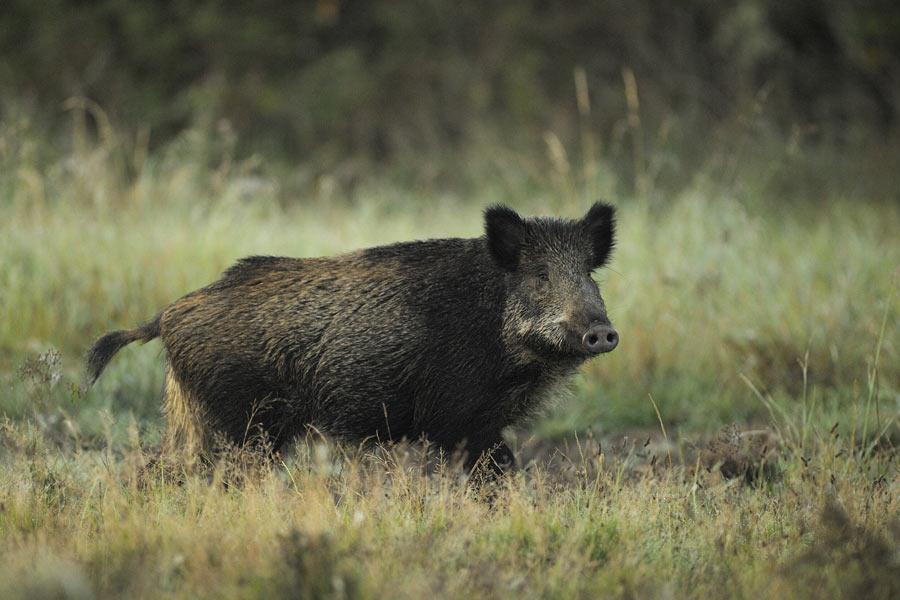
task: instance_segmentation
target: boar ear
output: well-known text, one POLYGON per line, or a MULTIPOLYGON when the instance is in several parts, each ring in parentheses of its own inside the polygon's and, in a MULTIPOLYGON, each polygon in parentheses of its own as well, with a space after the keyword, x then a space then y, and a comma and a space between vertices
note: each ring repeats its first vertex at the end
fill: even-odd
POLYGON ((592 261, 592 269, 597 269, 606 264, 615 242, 615 207, 602 202, 596 202, 587 213, 582 222, 590 239, 593 254, 592 261))
POLYGON ((516 212, 506 206, 496 205, 488 208, 485 212, 485 228, 488 246, 490 253, 501 268, 512 271, 518 267, 519 255, 524 235, 524 222, 516 212))

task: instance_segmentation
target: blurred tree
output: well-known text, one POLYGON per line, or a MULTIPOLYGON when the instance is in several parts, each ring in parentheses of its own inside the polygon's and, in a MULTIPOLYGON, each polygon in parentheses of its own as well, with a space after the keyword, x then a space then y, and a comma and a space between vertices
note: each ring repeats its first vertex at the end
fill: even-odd
POLYGON ((848 4, 807 0, 688 0, 676 3, 540 0, 470 4, 444 0, 321 0, 299 3, 288 0, 97 0, 6 0, 0 22, 0 93, 4 108, 24 106, 51 125, 60 121, 62 101, 71 96, 85 96, 99 103, 121 129, 149 126, 157 144, 189 126, 213 125, 226 118, 244 145, 325 160, 353 153, 384 160, 405 152, 445 151, 475 140, 488 127, 510 143, 538 144, 548 127, 566 139, 577 134, 573 69, 584 67, 593 106, 590 125, 604 136, 612 134, 626 110, 622 79, 624 66, 634 71, 641 96, 642 118, 649 132, 671 117, 702 126, 739 117, 766 91, 766 118, 785 132, 795 125, 813 124, 837 138, 885 134, 896 129, 900 97, 900 4, 886 0, 863 0, 848 4))

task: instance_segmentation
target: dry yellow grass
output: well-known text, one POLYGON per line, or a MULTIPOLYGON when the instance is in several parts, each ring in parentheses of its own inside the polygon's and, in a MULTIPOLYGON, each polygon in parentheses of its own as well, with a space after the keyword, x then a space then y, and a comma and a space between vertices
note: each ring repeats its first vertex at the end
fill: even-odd
MULTIPOLYGON (((300 198, 280 189, 290 176, 251 160, 213 162, 190 137, 126 170, 121 148, 83 143, 57 160, 39 162, 27 132, 4 130, 0 143, 0 355, 0 416, 7 418, 0 430, 0 598, 274 598, 285 597, 412 598, 429 597, 890 598, 900 596, 900 476, 895 448, 900 410, 900 345, 897 290, 900 259, 900 207, 865 199, 825 198, 815 206, 798 202, 788 209, 750 190, 724 196, 702 184, 666 202, 620 200, 619 244, 602 287, 623 344, 610 356, 590 363, 557 413, 533 426, 541 439, 519 445, 520 457, 536 461, 492 492, 492 504, 478 499, 456 470, 422 474, 404 453, 340 452, 330 445, 302 445, 282 463, 240 477, 240 460, 224 486, 220 476, 192 475, 179 484, 161 476, 138 488, 134 478, 144 460, 139 448, 157 443, 163 363, 158 344, 124 350, 87 396, 79 388, 82 351, 102 332, 143 321, 176 297, 211 280, 236 258, 249 254, 317 255, 403 239, 480 234, 482 206, 503 200, 526 212, 579 214, 577 193, 562 201, 552 187, 519 192, 516 167, 496 159, 497 172, 473 198, 435 190, 417 191, 374 180, 348 197, 323 178, 300 198), (779 453, 734 461, 756 475, 722 479, 715 454, 697 455, 710 431, 731 420, 760 423, 778 438, 779 453), (594 424, 604 435, 643 427, 637 445, 599 444, 583 436, 558 455, 555 434, 583 431, 594 424), (666 427, 669 445, 643 447, 643 438, 660 424, 666 427)), ((613 189, 599 173, 591 188, 613 189)))
POLYGON ((694 597, 891 598, 900 592, 900 489, 896 455, 879 452, 864 460, 828 431, 803 454, 785 453, 774 459, 774 468, 750 485, 742 478, 726 479, 716 470, 635 458, 587 445, 567 463, 542 466, 542 461, 501 483, 489 504, 452 468, 422 471, 417 448, 342 453, 326 443, 303 444, 281 464, 222 479, 222 473, 187 476, 181 483, 151 474, 143 485, 135 475, 143 459, 134 451, 62 451, 47 444, 36 429, 7 423, 2 430, 3 463, 0 467, 0 594, 5 598, 224 598, 334 597, 361 598, 481 597, 492 598, 694 597))

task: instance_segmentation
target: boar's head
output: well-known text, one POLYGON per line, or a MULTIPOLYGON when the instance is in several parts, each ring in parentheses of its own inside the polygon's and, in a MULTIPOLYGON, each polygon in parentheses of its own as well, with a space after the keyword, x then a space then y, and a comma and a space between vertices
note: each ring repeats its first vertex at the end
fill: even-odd
POLYGON ((592 272, 606 264, 614 243, 614 207, 600 202, 594 204, 581 220, 541 217, 523 218, 506 206, 493 206, 485 211, 485 221, 487 246, 495 262, 505 273, 507 293, 503 319, 504 336, 508 342, 544 359, 568 357, 584 359, 613 350, 618 344, 618 334, 610 323, 600 291, 592 276, 592 272))

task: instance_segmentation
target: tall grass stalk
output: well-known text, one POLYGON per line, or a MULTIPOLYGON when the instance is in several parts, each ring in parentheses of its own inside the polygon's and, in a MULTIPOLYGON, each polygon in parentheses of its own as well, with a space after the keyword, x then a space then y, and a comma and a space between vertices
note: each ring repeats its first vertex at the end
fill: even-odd
POLYGON ((874 405, 876 420, 876 433, 873 438, 864 449, 864 456, 868 456, 881 441, 891 425, 900 421, 900 415, 895 415, 882 426, 879 405, 878 372, 878 366, 888 318, 891 308, 900 288, 900 266, 898 266, 890 295, 886 302, 871 364, 867 370, 867 398, 862 440, 866 444, 870 413, 874 405))

